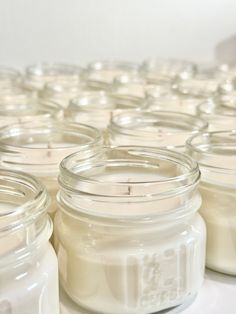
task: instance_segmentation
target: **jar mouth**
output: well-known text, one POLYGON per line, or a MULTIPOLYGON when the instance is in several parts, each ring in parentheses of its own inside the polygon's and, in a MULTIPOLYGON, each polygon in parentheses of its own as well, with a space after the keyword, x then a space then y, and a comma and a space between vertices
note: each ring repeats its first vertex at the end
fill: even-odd
POLYGON ((81 80, 78 79, 77 81, 71 80, 73 81, 65 80, 54 80, 47 83, 45 85, 43 92, 48 94, 51 95, 64 93, 69 92, 81 92, 85 86, 85 83, 81 80))
POLYGON ((196 65, 190 62, 184 60, 168 59, 152 59, 144 61, 140 67, 140 72, 148 81, 152 81, 155 82, 156 80, 161 82, 162 81, 169 81, 175 77, 176 75, 181 74, 186 77, 190 77, 194 75, 197 69, 196 65))
POLYGON ((43 175, 44 171, 47 173, 56 172, 57 174, 59 164, 64 157, 77 151, 81 151, 85 152, 102 144, 102 136, 99 130, 83 124, 63 122, 48 119, 47 121, 31 122, 13 125, 9 127, 2 128, 0 135, 0 148, 2 151, 1 162, 4 167, 13 167, 18 170, 23 170, 27 169, 33 171, 34 174, 43 175), (38 166, 44 166, 43 170, 38 166), (33 168, 27 168, 33 166, 33 168))
POLYGON ((22 78, 22 76, 20 72, 14 69, 6 67, 1 66, 0 69, 0 83, 1 85, 1 81, 5 81, 12 82, 20 81, 22 78))
MULTIPOLYGON (((6 97, 2 100, 2 104, 0 103, 0 116, 7 117, 12 117, 19 118, 15 123, 23 121, 32 121, 29 119, 38 118, 54 118, 52 117, 59 118, 63 114, 63 110, 61 106, 54 101, 38 100, 31 94, 21 94, 14 96, 14 95, 6 97)), ((1 95, 0 97, 0 101, 1 103, 1 95)))
POLYGON ((197 117, 188 114, 176 112, 168 111, 127 111, 124 113, 119 114, 112 117, 111 124, 110 128, 114 130, 124 134, 142 137, 152 136, 157 138, 174 134, 193 134, 207 129, 208 123, 201 119, 197 117))
POLYGON ((69 105, 64 114, 70 113, 70 111, 98 111, 96 112, 103 111, 124 110, 138 108, 143 104, 143 99, 139 97, 127 95, 117 95, 109 93, 102 91, 98 92, 95 91, 91 92, 83 92, 77 95, 77 97, 71 100, 69 105))
POLYGON ((49 204, 49 197, 45 188, 37 179, 27 174, 19 172, 0 169, 0 196, 1 200, 0 207, 0 238, 5 236, 7 234, 35 223, 37 221, 42 217, 46 215, 49 204))
POLYGON ((76 153, 67 157, 61 162, 59 182, 62 188, 68 190, 89 195, 130 198, 135 197, 145 198, 153 196, 162 198, 166 195, 178 193, 182 190, 186 190, 197 183, 199 179, 199 172, 197 163, 187 155, 178 153, 164 149, 159 149, 150 147, 132 146, 119 146, 115 147, 103 147, 88 160, 81 160, 81 153, 76 153))
POLYGON ((26 72, 27 76, 34 78, 39 78, 61 76, 76 76, 74 77, 80 76, 83 72, 82 68, 81 68, 76 65, 67 64, 61 63, 39 63, 26 67, 26 72))
POLYGON ((201 133, 192 137, 186 141, 186 145, 188 152, 199 164, 202 174, 203 180, 205 181, 214 182, 221 185, 225 185, 230 186, 236 188, 236 130, 232 130, 230 131, 222 131, 201 133))
POLYGON ((89 63, 87 69, 88 69, 88 73, 90 73, 94 71, 106 70, 115 71, 113 70, 118 70, 130 72, 138 71, 138 65, 135 63, 127 61, 115 60, 99 60, 101 61, 96 61, 89 63))
POLYGON ((208 97, 214 94, 217 90, 219 82, 215 78, 208 75, 200 74, 202 75, 199 75, 184 79, 182 79, 178 76, 172 83, 172 87, 176 92, 184 95, 188 95, 196 97, 208 97))

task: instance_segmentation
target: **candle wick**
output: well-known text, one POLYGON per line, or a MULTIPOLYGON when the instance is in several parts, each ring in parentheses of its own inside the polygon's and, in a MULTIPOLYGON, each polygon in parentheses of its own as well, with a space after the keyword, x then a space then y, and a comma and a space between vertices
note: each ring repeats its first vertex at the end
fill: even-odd
POLYGON ((52 154, 50 150, 51 148, 52 150, 52 144, 49 142, 48 141, 47 147, 49 150, 47 153, 47 157, 49 157, 50 158, 52 154))

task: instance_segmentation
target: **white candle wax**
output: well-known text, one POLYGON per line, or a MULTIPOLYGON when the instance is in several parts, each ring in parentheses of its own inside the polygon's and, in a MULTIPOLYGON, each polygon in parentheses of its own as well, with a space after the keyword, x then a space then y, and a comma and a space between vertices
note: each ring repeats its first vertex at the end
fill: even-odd
MULTIPOLYGON (((180 304, 187 298, 192 296, 201 285, 204 269, 205 227, 202 218, 194 212, 190 217, 178 222, 174 218, 162 225, 161 220, 151 223, 155 215, 168 213, 175 208, 181 208, 186 200, 184 195, 174 198, 165 198, 159 203, 152 194, 150 186, 158 180, 165 182, 165 187, 160 185, 159 192, 171 189, 172 185, 166 182, 173 174, 177 175, 185 171, 184 167, 171 165, 167 161, 159 160, 158 164, 154 162, 151 166, 147 161, 143 167, 137 162, 134 167, 125 165, 117 166, 116 160, 109 166, 103 166, 103 158, 99 159, 100 163, 89 171, 85 164, 85 172, 80 173, 82 177, 86 174, 91 180, 95 180, 96 184, 91 190, 93 196, 86 192, 86 197, 77 197, 75 193, 68 199, 71 204, 59 202, 61 209, 57 213, 55 219, 55 246, 58 256, 61 283, 70 297, 82 307, 90 311, 96 311, 100 313, 115 314, 125 313, 129 314, 152 313, 180 304), (108 196, 108 200, 96 201, 100 191, 106 194, 106 187, 97 188, 102 182, 106 182, 109 187, 109 195, 115 196, 118 189, 121 200, 116 203, 108 196), (78 220, 75 212, 69 212, 64 206, 74 205, 79 204, 78 220), (148 200, 139 202, 132 199, 133 195, 146 195, 148 200), (144 220, 142 224, 135 223, 141 216, 144 220), (105 219, 114 219, 114 222, 107 221, 105 219), (115 181, 118 186, 113 186, 115 181)), ((89 182, 80 182, 81 191, 88 191, 89 182)), ((199 198, 196 197, 194 206, 199 207, 199 198)), ((135 159, 136 151, 132 157, 135 159)))

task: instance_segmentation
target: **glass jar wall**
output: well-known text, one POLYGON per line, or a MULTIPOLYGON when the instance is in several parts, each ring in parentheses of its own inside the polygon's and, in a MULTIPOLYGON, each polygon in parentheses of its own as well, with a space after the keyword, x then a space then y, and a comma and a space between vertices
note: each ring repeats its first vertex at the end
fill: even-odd
POLYGON ((49 241, 52 231, 52 223, 46 212, 49 204, 49 199, 45 189, 36 179, 28 175, 22 173, 0 170, 0 279, 0 312, 4 314, 24 314, 28 313, 41 314, 59 314, 58 270, 56 255, 49 241))
POLYGON ((140 109, 144 104, 143 100, 142 98, 126 95, 115 95, 110 93, 98 91, 92 91, 90 92, 85 92, 78 95, 75 99, 71 100, 70 105, 65 109, 64 114, 65 118, 72 121, 77 122, 88 124, 101 130, 105 130, 109 124, 112 116, 116 113, 125 111, 131 109, 140 109))
POLYGON ((88 86, 96 90, 109 90, 115 77, 124 74, 129 73, 133 74, 138 73, 138 65, 134 63, 125 61, 119 61, 106 60, 102 61, 95 61, 89 64, 87 68, 87 72, 86 73, 88 86))
POLYGON ((57 178, 60 163, 63 158, 72 153, 81 150, 86 158, 102 145, 102 137, 99 131, 86 125, 55 121, 51 120, 46 120, 48 121, 25 123, 4 128, 0 132, 0 149, 2 152, 0 164, 2 168, 18 170, 33 174, 41 179, 46 186, 52 198, 52 203, 49 209, 49 212, 52 218, 57 208, 55 196, 58 189, 57 178))
POLYGON ((209 131, 231 130, 235 129, 236 127, 236 107, 230 106, 221 102, 220 102, 218 98, 211 98, 213 99, 209 99, 201 104, 197 107, 197 115, 208 122, 209 126, 209 131))
POLYGON ((207 129, 207 123, 203 120, 194 116, 176 112, 160 111, 155 112, 141 111, 129 111, 113 116, 111 123, 108 129, 108 137, 111 145, 134 145, 158 147, 165 147, 171 149, 183 150, 187 139, 192 135, 198 133, 207 129))
POLYGON ((44 88, 45 83, 49 82, 56 79, 61 80, 80 81, 84 74, 84 72, 82 68, 76 65, 56 63, 42 63, 33 65, 27 67, 25 71, 24 86, 27 88, 35 90, 40 90, 44 88))
POLYGON ((184 303, 196 295, 203 281, 205 253, 205 226, 197 211, 201 203, 201 199, 197 189, 200 174, 196 163, 186 155, 169 151, 140 147, 127 147, 105 148, 82 162, 80 153, 69 156, 62 162, 59 179, 60 191, 58 195, 59 209, 55 218, 55 247, 58 254, 61 284, 70 297, 81 307, 95 313, 116 314, 125 313, 140 314, 155 313, 184 303))
POLYGON ((207 228, 207 252, 206 265, 210 268, 227 274, 236 275, 236 249, 235 245, 236 237, 236 212, 235 208, 236 198, 236 131, 222 131, 220 132, 210 132, 195 136, 188 140, 187 147, 189 154, 198 161, 202 175, 200 186, 200 190, 203 200, 202 206, 200 212, 206 222, 207 228))

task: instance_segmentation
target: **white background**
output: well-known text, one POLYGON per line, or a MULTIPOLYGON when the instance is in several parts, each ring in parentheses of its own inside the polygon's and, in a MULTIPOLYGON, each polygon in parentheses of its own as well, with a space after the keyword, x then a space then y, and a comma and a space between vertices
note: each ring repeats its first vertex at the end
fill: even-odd
MULTIPOLYGON (((149 57, 166 56, 179 57, 202 61, 208 61, 214 58, 216 45, 220 42, 226 40, 224 46, 236 56, 236 43, 232 38, 236 33, 236 0, 230 0, 0 0, 0 64, 19 66, 40 61, 60 61, 83 64, 94 59, 99 59, 113 58, 139 60, 149 57)), ((230 58, 227 51, 223 53, 225 59, 230 58)))

